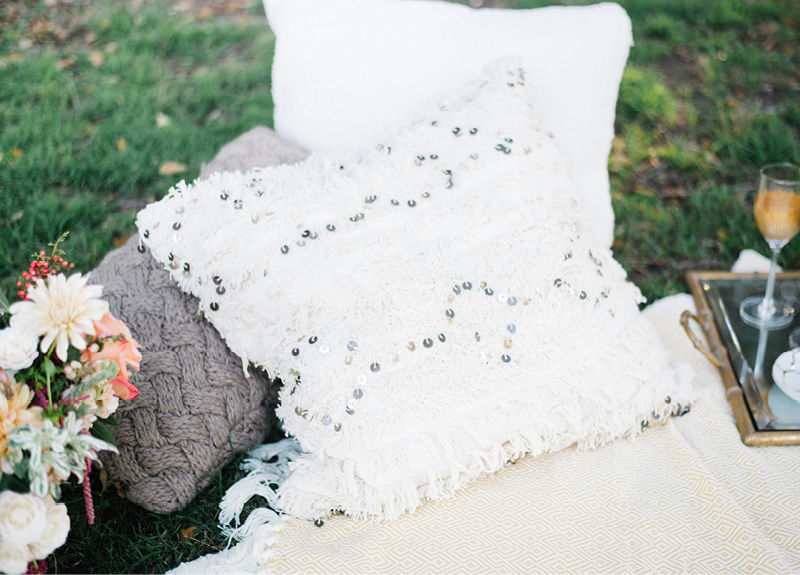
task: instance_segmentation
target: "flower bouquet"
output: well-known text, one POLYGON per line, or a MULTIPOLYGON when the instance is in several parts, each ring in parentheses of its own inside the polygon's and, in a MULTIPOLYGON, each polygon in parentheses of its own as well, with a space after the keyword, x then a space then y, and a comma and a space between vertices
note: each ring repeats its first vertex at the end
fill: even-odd
POLYGON ((0 330, 0 514, 0 571, 9 575, 28 572, 46 572, 45 558, 66 541, 70 520, 65 505, 58 503, 61 483, 73 476, 83 485, 88 522, 92 524, 94 517, 89 480, 91 465, 101 450, 116 451, 113 437, 106 424, 116 425, 113 416, 121 400, 133 399, 139 392, 130 382, 131 369, 138 370, 141 357, 139 346, 126 326, 108 312, 108 304, 101 299, 102 287, 87 285, 88 276, 64 274, 75 265, 65 261, 58 247, 62 237, 48 256, 41 250, 17 283, 19 301, 9 305, 0 291, 0 323, 9 326, 0 330))

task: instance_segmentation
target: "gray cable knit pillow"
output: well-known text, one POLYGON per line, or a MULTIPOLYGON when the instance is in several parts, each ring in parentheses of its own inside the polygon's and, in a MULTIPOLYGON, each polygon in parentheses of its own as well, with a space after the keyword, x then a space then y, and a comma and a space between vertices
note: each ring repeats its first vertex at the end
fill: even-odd
MULTIPOLYGON (((214 328, 198 315, 198 300, 181 292, 169 275, 147 252, 141 253, 138 248, 138 236, 134 236, 122 247, 108 254, 91 276, 90 282, 104 286, 104 296, 113 314, 124 321, 142 347, 141 370, 131 379, 141 392, 133 401, 124 403, 115 415, 120 425, 110 428, 116 439, 119 455, 105 452, 102 458, 110 478, 122 482, 130 500, 153 512, 168 513, 181 509, 212 481, 213 473, 230 461, 234 453, 247 450, 262 442, 274 425, 278 386, 259 370, 251 367, 249 379, 244 376, 241 360, 232 354, 214 328)), ((306 158, 306 153, 296 146, 280 141, 271 130, 259 126, 227 144, 210 164, 203 167, 202 178, 216 171, 246 170, 254 167, 296 162, 306 158)))

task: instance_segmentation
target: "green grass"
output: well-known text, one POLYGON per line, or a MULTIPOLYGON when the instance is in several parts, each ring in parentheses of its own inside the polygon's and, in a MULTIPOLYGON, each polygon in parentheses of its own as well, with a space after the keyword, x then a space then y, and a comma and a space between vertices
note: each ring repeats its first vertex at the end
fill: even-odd
MULTIPOLYGON (((217 12, 182 11, 167 0, 64 2, 48 9, 43 2, 24 1, 0 3, 0 288, 11 291, 18 273, 27 267, 29 255, 70 230, 65 248, 80 271, 90 271, 108 251, 134 232, 134 214, 181 178, 192 180, 222 145, 254 125, 273 123, 269 79, 275 40, 265 23, 260 2, 226 13, 229 2, 204 3, 217 12), (185 172, 175 176, 159 176, 159 167, 169 160, 187 165, 185 172), (156 119, 161 113, 171 119, 168 126, 157 127, 156 119)), ((800 5, 790 0, 618 0, 632 17, 635 41, 620 90, 615 142, 609 163, 616 223, 615 254, 649 299, 686 290, 682 274, 693 268, 727 269, 744 247, 768 251, 753 222, 751 208, 759 166, 770 161, 800 161, 800 5)), ((220 472, 214 485, 183 512, 165 516, 150 514, 119 497, 113 487, 100 494, 97 474, 93 474, 98 523, 85 526, 80 488, 65 489, 73 524, 68 543, 57 552, 50 568, 59 573, 160 572, 225 544, 216 527, 217 503, 239 473, 233 464, 220 472), (193 538, 182 537, 180 529, 197 528, 193 538)), ((782 265, 800 269, 800 240, 784 248, 782 265)), ((546 0, 511 0, 510 7, 535 7, 554 3, 546 0)))

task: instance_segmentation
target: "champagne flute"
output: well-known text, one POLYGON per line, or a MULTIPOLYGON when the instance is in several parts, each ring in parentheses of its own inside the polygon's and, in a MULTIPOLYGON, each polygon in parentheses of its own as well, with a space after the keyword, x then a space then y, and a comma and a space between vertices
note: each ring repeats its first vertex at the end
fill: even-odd
POLYGON ((800 166, 788 163, 775 163, 763 166, 760 171, 759 189, 754 203, 754 213, 757 225, 769 245, 771 252, 771 262, 765 296, 756 296, 745 299, 740 306, 740 316, 745 323, 754 327, 764 327, 768 329, 780 329, 790 324, 795 313, 794 308, 786 302, 774 299, 775 271, 780 250, 800 231, 800 166))

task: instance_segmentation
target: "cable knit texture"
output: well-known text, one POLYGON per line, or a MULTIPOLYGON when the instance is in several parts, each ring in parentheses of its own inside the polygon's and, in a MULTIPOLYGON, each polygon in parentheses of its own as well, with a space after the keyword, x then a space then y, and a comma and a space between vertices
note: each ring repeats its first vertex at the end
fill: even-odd
POLYGON ((358 517, 394 518, 429 498, 448 497, 459 487, 527 453, 538 454, 576 444, 583 449, 642 431, 650 422, 663 421, 679 403, 686 406, 693 394, 689 379, 673 361, 637 305, 644 300, 606 248, 597 245, 576 213, 569 175, 554 139, 536 129, 536 116, 523 94, 524 72, 504 64, 430 109, 414 127, 359 158, 317 154, 300 164, 216 175, 192 185, 179 184, 164 199, 140 212, 137 222, 145 245, 186 291, 199 297, 202 308, 236 353, 284 380, 278 415, 304 451, 279 491, 281 509, 298 517, 317 518, 337 509, 358 517))
MULTIPOLYGON (((241 360, 230 352, 215 328, 198 315, 199 303, 196 298, 183 293, 149 254, 138 251, 139 238, 135 236, 124 246, 110 253, 93 273, 90 282, 104 286, 104 294, 113 314, 125 321, 142 347, 143 358, 140 371, 132 378, 141 393, 134 401, 124 403, 116 415, 120 425, 112 428, 120 454, 105 452, 100 455, 111 478, 124 484, 128 499, 152 511, 164 514, 181 509, 212 481, 213 473, 230 461, 234 453, 250 449, 261 443, 274 425, 278 383, 270 381, 263 371, 250 368, 249 378, 243 373, 241 360)), ((282 143, 270 129, 259 127, 244 134, 224 147, 211 163, 204 167, 203 174, 258 165, 296 162, 307 155, 295 145, 282 143)))

